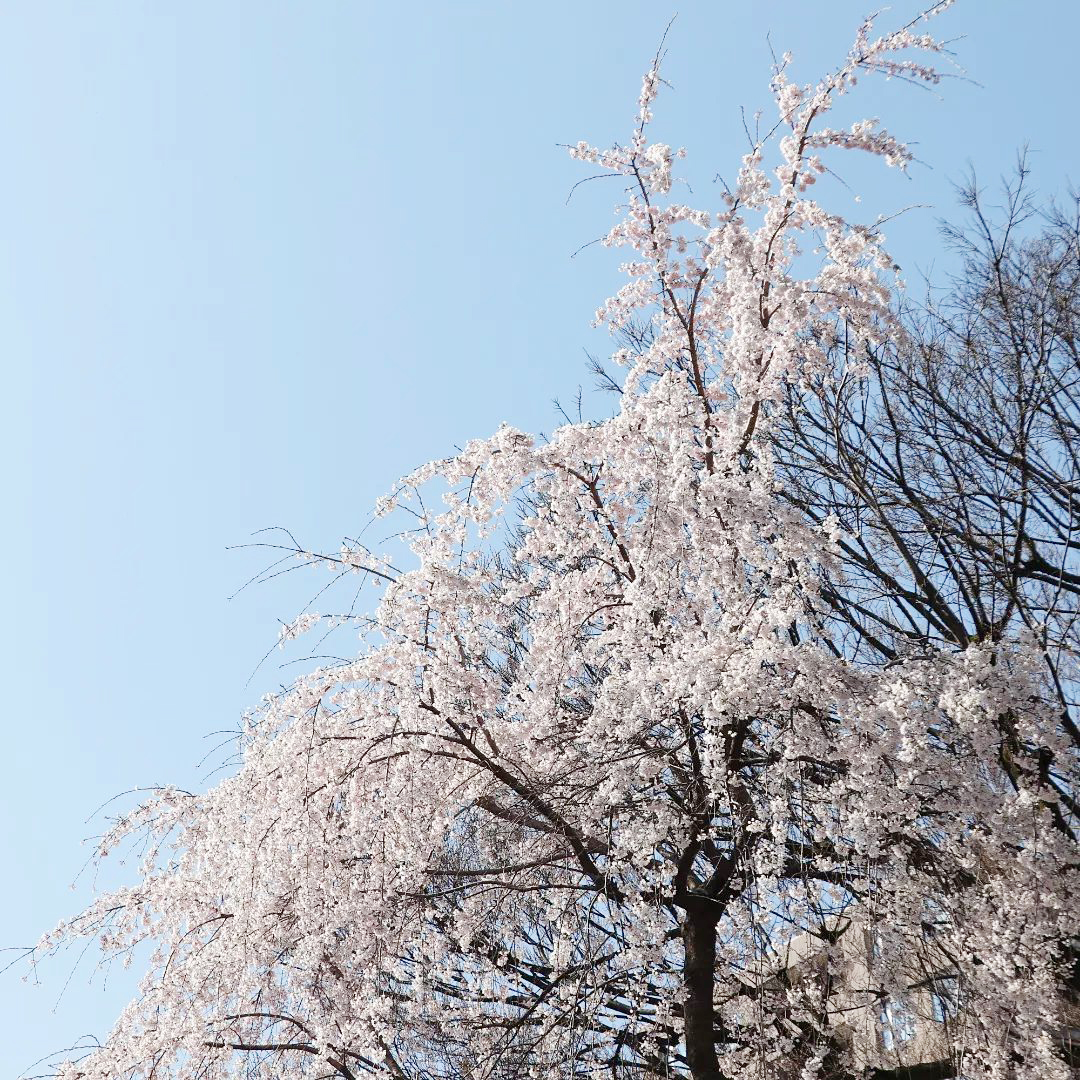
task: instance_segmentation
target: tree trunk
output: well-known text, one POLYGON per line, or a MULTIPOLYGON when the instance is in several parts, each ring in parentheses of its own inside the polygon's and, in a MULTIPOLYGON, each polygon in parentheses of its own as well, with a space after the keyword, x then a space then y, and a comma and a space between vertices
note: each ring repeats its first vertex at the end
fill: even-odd
POLYGON ((683 973, 685 990, 684 1025, 687 1062, 694 1080, 726 1080, 720 1070, 714 1039, 713 990, 716 955, 716 920, 712 913, 701 909, 704 905, 690 904, 688 908, 683 929, 684 951, 684 968, 683 973))

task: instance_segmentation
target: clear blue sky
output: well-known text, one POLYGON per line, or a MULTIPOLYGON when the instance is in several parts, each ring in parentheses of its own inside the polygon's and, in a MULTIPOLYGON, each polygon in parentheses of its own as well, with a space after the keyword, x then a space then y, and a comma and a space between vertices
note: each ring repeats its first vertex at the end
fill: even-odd
MULTIPOLYGON (((280 582, 227 599, 259 565, 253 554, 224 551, 264 525, 287 525, 310 546, 334 545, 363 525, 375 499, 410 468, 506 421, 530 431, 556 426, 551 400, 590 386, 581 350, 605 347, 589 327, 593 309, 617 284, 613 257, 597 248, 569 255, 608 228, 619 187, 597 182, 564 199, 584 171, 555 146, 581 137, 602 145, 627 136, 643 71, 675 6, 631 0, 477 3, 76 2, 0 3, 0 207, 0 355, 3 366, 3 613, 4 761, 0 945, 24 946, 87 898, 67 889, 86 857, 87 816, 110 796, 143 783, 202 784, 201 758, 246 707, 286 675, 271 663, 247 686, 250 671, 321 578, 280 582)), ((930 203, 893 227, 892 250, 912 279, 936 260, 935 216, 952 212, 950 186, 972 162, 987 182, 1007 170, 1019 145, 1030 142, 1037 183, 1050 193, 1079 178, 1073 100, 1080 5, 1059 0, 1019 4, 966 0, 939 21, 973 82, 951 81, 937 97, 897 83, 875 85, 854 104, 920 144, 911 180, 840 161, 867 214, 930 203)), ((774 0, 752 6, 683 0, 672 33, 654 136, 689 149, 696 202, 715 206, 714 173, 733 175, 744 145, 738 106, 768 106, 769 44, 794 51, 797 73, 809 80, 839 60, 869 0, 774 0)), ((124 975, 88 985, 93 965, 84 961, 59 1002, 74 956, 51 963, 40 986, 0 977, 0 1077, 12 1076, 85 1032, 104 1034, 133 982, 124 975)), ((899 2, 884 22, 891 26, 917 9, 899 2)))

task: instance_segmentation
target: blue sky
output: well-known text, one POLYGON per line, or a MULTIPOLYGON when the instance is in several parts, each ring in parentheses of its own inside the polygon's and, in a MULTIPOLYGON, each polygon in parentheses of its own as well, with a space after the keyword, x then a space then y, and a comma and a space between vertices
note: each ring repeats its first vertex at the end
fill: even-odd
MULTIPOLYGON (((253 551, 226 552, 262 526, 287 525, 308 546, 333 546, 362 527, 376 498, 409 469, 505 422, 533 432, 558 425, 551 398, 573 399, 583 384, 587 413, 607 408, 590 390, 582 349, 602 352, 607 341, 589 329, 593 310, 618 285, 614 257, 597 247, 569 256, 608 228, 620 188, 604 181, 567 192, 586 173, 556 146, 582 138, 602 145, 627 136, 642 74, 676 5, 632 1, 383 5, 338 2, 0 3, 0 207, 0 355, 4 370, 4 481, 2 670, 5 762, 0 946, 24 946, 87 899, 88 880, 69 890, 102 819, 86 820, 109 797, 138 785, 205 783, 204 755, 259 695, 289 676, 272 661, 247 680, 278 632, 323 580, 281 580, 227 599, 265 561, 253 551)), ((1080 6, 1056 0, 1020 5, 967 0, 938 21, 968 75, 931 95, 897 83, 870 85, 850 104, 919 143, 909 179, 858 162, 833 161, 863 202, 840 203, 865 216, 925 203, 891 228, 891 248, 910 278, 944 265, 934 220, 954 211, 950 186, 972 164, 990 186, 1028 142, 1037 186, 1060 194, 1078 174, 1071 97, 1080 6)), ((716 206, 715 173, 732 176, 745 146, 738 106, 768 108, 769 44, 791 51, 804 81, 835 65, 865 10, 863 1, 734 3, 679 3, 654 138, 686 147, 696 203, 716 206)), ((0 1076, 12 1076, 86 1032, 104 1033, 134 983, 128 973, 96 978, 88 958, 69 981, 74 955, 49 963, 38 986, 20 982, 21 968, 0 977, 0 1007, 7 1026, 0 1076)), ((904 21, 917 7, 896 3, 882 25, 904 21)))

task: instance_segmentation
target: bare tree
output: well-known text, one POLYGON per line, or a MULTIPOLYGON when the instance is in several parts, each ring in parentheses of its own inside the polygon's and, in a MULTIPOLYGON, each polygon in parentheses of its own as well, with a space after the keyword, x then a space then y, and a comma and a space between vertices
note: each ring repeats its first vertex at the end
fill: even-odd
MULTIPOLYGON (((843 527, 840 562, 822 590, 831 612, 821 627, 833 650, 862 664, 885 667, 930 649, 1025 638, 1035 643, 1059 714, 1059 731, 1071 749, 1066 755, 1021 734, 1009 712, 998 714, 992 734, 998 763, 1016 789, 1025 782, 1039 792, 1058 832, 1075 844, 1079 825, 1074 753, 1079 749, 1077 662, 1080 644, 1080 218, 1075 198, 1065 207, 1039 203, 1031 193, 1026 162, 1022 159, 998 209, 990 209, 974 178, 959 191, 967 222, 942 229, 962 266, 945 290, 931 290, 925 303, 902 308, 907 333, 853 357, 843 336, 829 347, 834 366, 807 385, 789 388, 779 446, 785 496, 813 522, 835 518, 843 527)), ((1080 955, 1075 938, 1054 943, 1071 961, 1062 988, 1061 1039, 1068 1044, 1080 1024, 1080 955)))

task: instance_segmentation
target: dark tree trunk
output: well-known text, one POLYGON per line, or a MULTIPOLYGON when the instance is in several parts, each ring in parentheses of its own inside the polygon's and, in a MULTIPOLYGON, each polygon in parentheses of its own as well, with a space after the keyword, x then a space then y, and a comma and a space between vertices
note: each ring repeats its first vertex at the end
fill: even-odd
POLYGON ((713 990, 716 954, 716 919, 712 912, 701 910, 705 905, 689 904, 683 930, 685 958, 683 975, 685 989, 684 1022, 687 1061, 694 1080, 726 1080, 720 1070, 715 1044, 713 1005, 713 990))
POLYGON ((898 1067, 893 1069, 874 1069, 869 1074, 869 1080, 950 1080, 956 1076, 955 1066, 953 1062, 946 1060, 898 1067))

